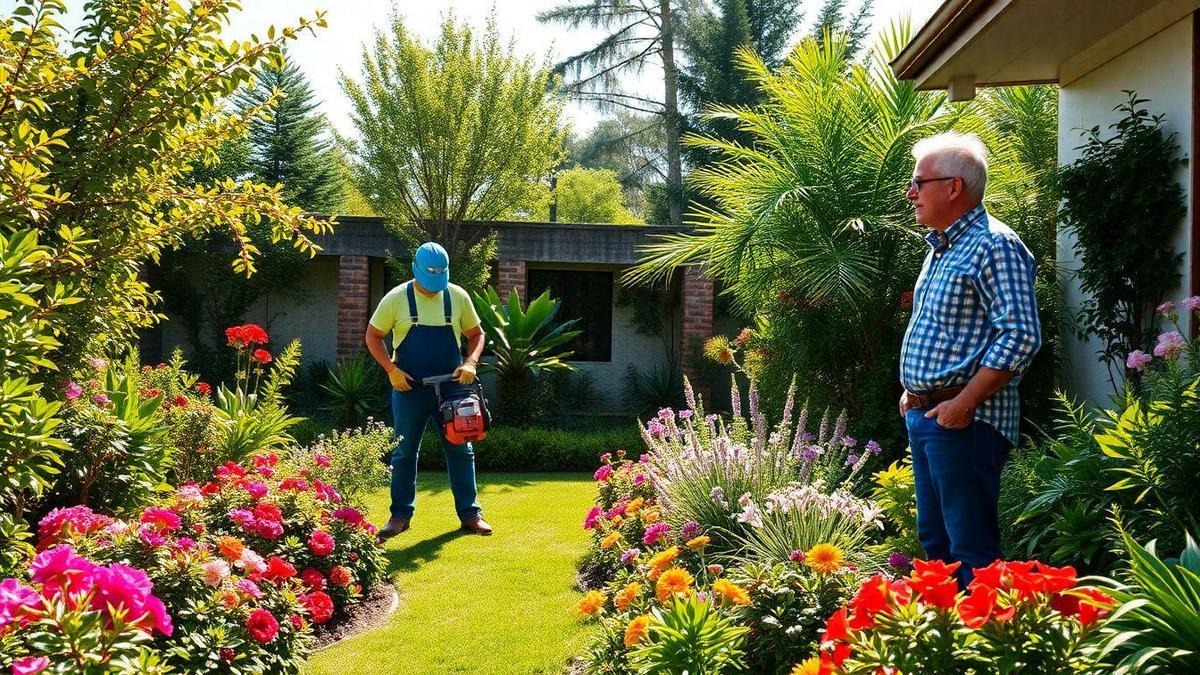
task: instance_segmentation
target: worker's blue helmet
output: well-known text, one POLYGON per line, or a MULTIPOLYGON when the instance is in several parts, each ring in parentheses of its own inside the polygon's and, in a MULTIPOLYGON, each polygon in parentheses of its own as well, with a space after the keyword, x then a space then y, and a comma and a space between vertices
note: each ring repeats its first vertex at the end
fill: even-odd
POLYGON ((415 280, 424 289, 431 292, 440 292, 446 289, 449 283, 449 258, 447 253, 441 245, 433 242, 427 242, 419 247, 415 253, 412 268, 415 280))

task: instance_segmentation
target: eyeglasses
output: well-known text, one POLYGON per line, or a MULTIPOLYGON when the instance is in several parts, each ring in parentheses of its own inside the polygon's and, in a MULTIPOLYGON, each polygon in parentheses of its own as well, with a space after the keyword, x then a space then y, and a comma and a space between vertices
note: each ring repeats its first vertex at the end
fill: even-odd
POLYGON ((434 275, 440 275, 445 271, 446 267, 426 267, 425 269, 427 273, 434 275))
POLYGON ((921 178, 922 179, 913 178, 910 182, 909 189, 918 191, 919 192, 924 184, 930 182, 936 182, 949 180, 953 180, 957 177, 953 176, 949 177, 921 178))

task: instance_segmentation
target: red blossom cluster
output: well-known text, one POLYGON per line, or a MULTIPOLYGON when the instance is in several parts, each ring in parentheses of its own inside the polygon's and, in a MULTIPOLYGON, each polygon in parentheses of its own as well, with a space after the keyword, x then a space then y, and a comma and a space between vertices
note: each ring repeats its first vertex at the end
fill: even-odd
POLYGON ((269 340, 267 332, 262 328, 255 324, 246 324, 239 326, 234 326, 226 329, 227 344, 238 349, 253 345, 267 344, 269 340))
POLYGON ((821 641, 821 672, 834 672, 853 652, 855 644, 869 639, 865 632, 876 629, 879 616, 894 614, 897 609, 915 602, 957 618, 967 629, 976 630, 993 621, 1002 623, 1011 621, 1022 608, 1048 605, 1064 617, 1074 618, 1086 629, 1111 611, 1115 603, 1112 597, 1094 588, 1076 587, 1078 580, 1073 567, 1053 567, 1036 561, 1020 562, 997 561, 984 568, 976 569, 974 578, 965 593, 958 593, 956 573, 961 563, 913 560, 914 570, 908 577, 891 580, 879 574, 863 583, 851 601, 829 617, 821 641))

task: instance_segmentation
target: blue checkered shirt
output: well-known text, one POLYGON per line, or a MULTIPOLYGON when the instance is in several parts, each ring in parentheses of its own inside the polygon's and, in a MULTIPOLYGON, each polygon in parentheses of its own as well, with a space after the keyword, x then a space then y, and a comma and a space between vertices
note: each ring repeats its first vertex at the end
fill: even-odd
POLYGON ((943 233, 933 229, 925 236, 931 250, 926 256, 914 290, 912 314, 901 346, 900 381, 908 391, 919 393, 966 384, 982 366, 1017 374, 1004 388, 978 406, 974 417, 993 426, 1015 445, 1019 444, 1020 410, 1017 383, 1040 347, 1041 339, 1034 284, 1036 269, 1033 256, 1012 229, 988 215, 981 205, 961 217, 943 233))

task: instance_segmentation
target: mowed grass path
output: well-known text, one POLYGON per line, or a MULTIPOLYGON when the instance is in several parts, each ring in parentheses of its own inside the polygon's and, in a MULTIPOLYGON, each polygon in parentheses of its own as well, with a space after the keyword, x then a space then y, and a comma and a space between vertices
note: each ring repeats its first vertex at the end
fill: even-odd
MULTIPOLYGON (((478 479, 485 518, 496 528, 493 537, 482 537, 461 533, 444 473, 424 472, 420 477, 413 528, 387 542, 385 551, 400 594, 400 607, 383 625, 312 656, 309 673, 347 675, 360 673, 425 674, 450 673, 561 673, 568 659, 582 652, 587 629, 572 611, 578 597, 574 587, 574 562, 584 548, 583 517, 594 498, 595 485, 589 476, 570 474, 482 474, 478 479)), ((381 525, 389 514, 387 489, 374 493, 368 501, 371 522, 381 525)))

